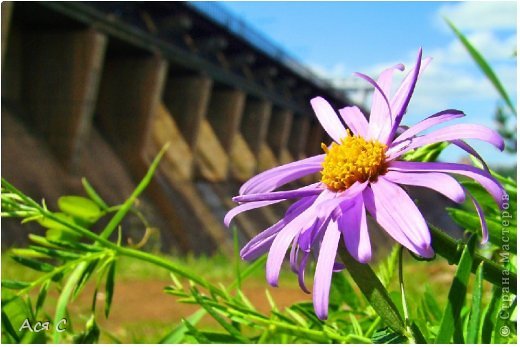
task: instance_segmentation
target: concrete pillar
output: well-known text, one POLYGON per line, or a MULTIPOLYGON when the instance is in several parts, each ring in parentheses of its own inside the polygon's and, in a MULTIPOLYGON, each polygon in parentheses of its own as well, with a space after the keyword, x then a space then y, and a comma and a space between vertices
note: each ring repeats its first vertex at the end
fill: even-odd
POLYGON ((156 109, 160 105, 160 101, 167 69, 167 64, 165 60, 156 56, 126 56, 115 56, 107 60, 101 86, 97 112, 98 116, 98 122, 102 131, 111 142, 119 153, 133 165, 132 161, 140 160, 144 154, 146 141, 148 140, 149 132, 156 109))
POLYGON ((258 158, 262 143, 266 141, 270 118, 271 116, 272 106, 270 102, 252 98, 248 98, 245 105, 243 118, 241 124, 241 132, 254 155, 258 158))
POLYGON ((106 47, 106 38, 92 29, 86 30, 51 32, 33 32, 23 35, 23 64, 22 99, 31 123, 43 134, 53 151, 66 168, 72 171, 76 171, 82 146, 90 130, 92 116, 98 93, 99 80, 106 47))
POLYGON ((164 91, 163 100, 166 107, 173 117, 187 143, 191 149, 195 148, 200 129, 200 125, 207 111, 209 101, 211 93, 212 80, 204 76, 186 76, 178 77, 172 76, 167 79, 164 91))
MULTIPOLYGON (((14 3, 11 1, 5 1, 1 3, 1 58, 3 63, 5 56, 9 34, 11 20, 14 3)), ((2 64, 3 69, 4 64, 2 64)))
POLYGON ((276 157, 280 160, 284 150, 287 146, 289 139, 290 132, 292 124, 293 116, 292 112, 288 110, 274 109, 271 117, 268 134, 267 135, 267 140, 276 157))
POLYGON ((319 123, 315 121, 311 121, 310 126, 308 138, 305 150, 307 156, 312 156, 323 153, 323 151, 321 148, 321 144, 323 141, 323 137, 325 132, 319 123))
POLYGON ((294 117, 293 122, 289 138, 288 146, 289 150, 293 157, 297 160, 302 159, 306 157, 305 149, 308 139, 309 139, 310 121, 309 117, 301 115, 297 117, 294 117))
POLYGON ((224 149, 228 152, 231 150, 233 144, 234 136, 238 131, 245 103, 245 93, 239 90, 223 88, 215 88, 212 93, 206 118, 207 118, 224 149))

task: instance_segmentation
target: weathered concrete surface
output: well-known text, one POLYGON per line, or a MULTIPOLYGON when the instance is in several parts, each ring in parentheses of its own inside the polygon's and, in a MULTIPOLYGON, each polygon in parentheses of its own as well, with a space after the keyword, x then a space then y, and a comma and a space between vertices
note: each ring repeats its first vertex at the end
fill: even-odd
POLYGON ((172 181, 185 181, 190 180, 193 176, 193 157, 191 151, 175 121, 162 102, 156 110, 152 123, 150 139, 146 147, 147 156, 152 159, 166 143, 171 143, 163 158, 161 165, 165 175, 172 181))
POLYGON ((81 151, 90 130, 93 111, 95 106, 106 44, 105 36, 91 29, 82 31, 42 32, 35 31, 24 33, 22 37, 23 43, 22 59, 24 68, 22 75, 22 101, 30 121, 44 136, 61 163, 69 170, 75 170, 80 160, 81 151))
POLYGON ((234 143, 230 154, 231 164, 230 169, 232 178, 240 182, 244 182, 248 179, 252 177, 255 173, 257 165, 256 159, 245 140, 241 133, 235 135, 234 143))
POLYGON ((277 109, 273 109, 269 126, 269 130, 267 136, 267 141, 273 152, 276 157, 280 160, 282 153, 287 147, 288 142, 293 119, 293 115, 291 111, 275 108, 277 109))
POLYGON ((196 172, 198 176, 211 182, 219 182, 224 181, 228 178, 229 160, 227 153, 222 146, 208 121, 204 119, 202 120, 194 157, 196 166, 196 172))
POLYGON ((186 142, 192 151, 195 148, 200 131, 200 125, 206 114, 210 97, 213 81, 204 76, 184 76, 180 77, 174 76, 168 76, 163 94, 164 104, 174 119, 186 142))

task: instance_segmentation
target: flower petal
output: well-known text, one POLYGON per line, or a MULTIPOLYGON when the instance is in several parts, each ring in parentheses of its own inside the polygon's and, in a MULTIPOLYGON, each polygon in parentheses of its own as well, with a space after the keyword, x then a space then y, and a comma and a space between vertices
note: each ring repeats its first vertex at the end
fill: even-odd
MULTIPOLYGON (((419 75, 422 70, 421 68, 422 56, 422 47, 418 53, 416 64, 414 68, 405 78, 398 89, 391 102, 391 107, 393 118, 392 128, 385 142, 383 143, 389 144, 391 141, 406 111, 415 87, 419 75)), ((430 60, 426 59, 424 67, 427 66, 430 60)))
POLYGON ((377 182, 372 183, 370 187, 363 192, 364 201, 367 209, 374 218, 389 234, 393 238, 407 248, 420 256, 428 258, 432 257, 434 253, 431 247, 431 240, 429 230, 423 217, 413 202, 403 190, 398 186, 386 180, 380 176, 377 182))
POLYGON ((280 200, 280 199, 285 200, 300 198, 313 195, 317 195, 321 193, 324 188, 316 188, 320 184, 315 183, 308 186, 294 190, 271 192, 254 194, 242 195, 232 198, 234 202, 240 203, 244 203, 257 201, 280 200))
POLYGON ((487 172, 469 165, 452 163, 415 162, 394 161, 389 164, 389 171, 412 172, 439 172, 455 174, 466 176, 472 178, 484 187, 494 199, 498 206, 501 206, 502 187, 498 181, 487 172))
POLYGON ((246 211, 266 206, 271 205, 285 200, 281 199, 279 200, 257 201, 245 203, 235 207, 228 211, 224 218, 224 224, 228 227, 233 219, 239 214, 246 211))
POLYGON ((331 220, 328 225, 325 231, 318 258, 315 273, 313 289, 313 299, 314 309, 319 319, 325 320, 328 316, 329 293, 330 291, 331 279, 337 251, 339 239, 341 234, 336 221, 331 220))
POLYGON ((393 171, 388 171, 384 176, 384 178, 394 183, 408 185, 426 187, 434 190, 444 195, 456 203, 462 203, 465 199, 465 194, 463 189, 456 179, 446 174, 433 172, 431 173, 412 173, 393 171))
POLYGON ((305 283, 305 271, 310 254, 311 253, 304 253, 304 254, 301 261, 299 265, 298 274, 298 282, 300 287, 305 293, 310 294, 310 292, 306 286, 305 283))
POLYGON ((358 135, 366 138, 368 133, 368 122, 365 116, 357 106, 348 106, 339 110, 339 113, 343 120, 352 132, 354 135, 358 135))
POLYGON ((259 174, 250 179, 242 185, 239 191, 240 195, 269 192, 287 183, 318 171, 322 169, 322 163, 324 158, 324 154, 321 154, 270 169, 259 174))
POLYGON ((399 64, 383 71, 380 75, 377 81, 377 86, 378 84, 381 90, 376 89, 374 93, 369 120, 369 127, 368 138, 373 139, 382 140, 380 139, 386 140, 392 126, 392 113, 388 99, 391 90, 393 73, 395 69, 402 71, 404 70, 404 65, 399 64))
POLYGON ((394 151, 391 149, 387 152, 389 161, 411 150, 427 145, 444 141, 449 141, 466 138, 482 140, 491 144, 498 148, 500 150, 504 150, 504 141, 500 135, 496 131, 484 126, 476 124, 455 124, 457 125, 448 126, 437 130, 423 136, 412 138, 408 146, 398 151, 394 151))
POLYGON ((280 269, 287 250, 294 238, 300 233, 302 229, 312 226, 316 218, 315 213, 315 205, 328 198, 328 191, 324 190, 317 198, 307 209, 299 214, 286 225, 276 236, 269 250, 266 265, 266 277, 269 284, 273 286, 277 286, 280 269))
POLYGON ((345 128, 339 119, 338 116, 332 107, 324 98, 320 97, 315 97, 310 101, 316 115, 323 128, 329 135, 332 139, 338 143, 347 135, 345 128))
POLYGON ((479 160, 483 167, 485 171, 489 172, 490 171, 485 161, 484 160, 474 148, 464 141, 462 140, 452 140, 450 142, 465 151, 469 154, 473 156, 478 160, 479 160))
POLYGON ((311 206, 316 199, 316 197, 307 197, 300 200, 291 205, 282 219, 254 237, 241 249, 240 256, 245 260, 251 260, 268 251, 277 233, 298 215, 311 206))
POLYGON ((392 120, 391 113, 391 108, 387 96, 385 92, 379 84, 370 77, 364 74, 355 72, 357 73, 353 74, 365 80, 371 84, 375 87, 374 98, 379 97, 373 101, 372 107, 376 107, 376 111, 371 111, 369 119, 369 128, 368 133, 369 139, 379 140, 381 131, 383 128, 388 127, 392 120), (381 102, 383 106, 386 106, 386 110, 380 106, 381 102), (381 107, 381 110, 378 109, 381 107), (374 116, 374 119, 371 117, 374 116))
POLYGON ((483 244, 487 242, 489 238, 489 234, 487 224, 484 213, 480 205, 476 199, 468 192, 467 192, 475 207, 480 220, 481 227, 482 233, 482 239, 481 243, 483 244))
POLYGON ((457 118, 464 117, 465 115, 462 111, 449 109, 437 113, 423 120, 407 129, 394 140, 393 143, 398 143, 406 139, 410 138, 423 131, 431 127, 457 118))
POLYGON ((344 242, 347 249, 354 258, 361 263, 368 263, 371 259, 371 244, 367 225, 365 207, 362 196, 357 196, 351 207, 345 210, 338 220, 339 228, 343 236, 344 242))
POLYGON ((334 219, 338 219, 342 212, 348 208, 355 200, 356 197, 366 188, 369 183, 370 182, 366 181, 362 183, 356 182, 346 190, 340 193, 335 193, 331 192, 331 194, 334 194, 334 199, 329 199, 321 203, 316 207, 317 215, 321 218, 328 217, 332 213, 334 219))

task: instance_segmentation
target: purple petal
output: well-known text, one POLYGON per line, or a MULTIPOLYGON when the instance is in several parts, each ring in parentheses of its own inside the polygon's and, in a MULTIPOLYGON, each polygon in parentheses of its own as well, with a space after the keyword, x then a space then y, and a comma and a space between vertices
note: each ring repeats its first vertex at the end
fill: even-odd
POLYGON ((276 236, 270 248, 266 265, 266 274, 267 282, 273 286, 277 286, 279 274, 283 260, 285 256, 287 249, 295 237, 299 234, 302 229, 307 228, 313 224, 316 218, 315 213, 315 205, 322 202, 328 195, 326 189, 317 198, 309 208, 299 214, 284 227, 276 236))
POLYGON ((364 74, 360 73, 353 73, 363 79, 364 79, 375 87, 374 98, 379 95, 379 98, 374 100, 372 107, 377 105, 376 109, 378 110, 381 104, 387 107, 385 111, 383 107, 378 111, 372 111, 369 120, 369 138, 379 140, 379 136, 381 132, 384 127, 388 126, 392 119, 391 112, 391 108, 387 97, 385 92, 378 83, 368 76, 364 74), (372 115, 375 115, 375 119, 372 119, 372 115))
POLYGON ((371 244, 367 225, 365 208, 362 196, 357 196, 352 206, 344 211, 342 215, 338 220, 339 229, 342 233, 345 245, 350 254, 360 263, 368 263, 371 259, 371 244))
POLYGON ((315 197, 308 197, 300 200, 291 205, 282 219, 275 224, 268 228, 251 239, 241 250, 240 255, 244 260, 251 260, 268 251, 277 233, 297 216, 311 206, 317 198, 315 197))
POLYGON ((239 191, 240 195, 269 192, 285 184, 302 177, 316 172, 322 170, 322 164, 325 154, 315 156, 270 169, 259 174, 250 179, 242 185, 239 191))
POLYGON ((487 224, 484 213, 480 205, 476 199, 468 192, 467 192, 469 197, 471 199, 479 217, 481 226, 482 234, 482 239, 481 243, 483 244, 487 242, 489 238, 489 236, 487 224))
POLYGON ((465 151, 469 154, 473 156, 480 161, 483 166, 484 170, 488 172, 490 171, 485 161, 484 160, 475 149, 464 141, 462 140, 452 140, 450 142, 465 151))
POLYGON ((329 216, 332 212, 334 220, 335 219, 339 218, 344 209, 345 210, 355 201, 355 197, 362 193, 369 183, 368 181, 362 183, 356 182, 346 190, 340 193, 330 193, 335 194, 334 199, 329 199, 323 202, 316 207, 317 215, 322 218, 329 216))
POLYGON ((393 73, 396 69, 403 71, 405 65, 399 64, 383 71, 377 80, 377 84, 379 85, 381 92, 377 89, 373 96, 370 117, 368 137, 372 139, 382 140, 386 140, 392 126, 392 114, 388 98, 391 90, 393 73))
POLYGON ((427 145, 444 141, 451 141, 464 138, 477 139, 487 142, 502 150, 504 149, 504 141, 500 135, 495 131, 482 125, 474 124, 455 124, 457 125, 448 126, 432 132, 423 136, 413 138, 408 146, 398 151, 390 150, 387 152, 389 161, 413 149, 427 145))
POLYGON ((293 241, 291 248, 289 259, 291 269, 294 273, 298 273, 298 252, 299 254, 298 238, 294 238, 293 241))
POLYGON ((306 286, 305 283, 305 271, 310 254, 311 253, 304 253, 304 254, 301 261, 299 265, 298 274, 298 282, 300 287, 305 293, 310 294, 310 292, 306 286))
POLYGON ((415 253, 423 257, 430 258, 434 255, 431 245, 430 233, 423 217, 413 202, 403 190, 398 186, 386 180, 380 176, 377 182, 373 183, 363 192, 363 196, 366 207, 372 216, 388 233, 391 237, 404 246, 415 253))
POLYGON ((393 143, 398 143, 403 140, 410 138, 423 131, 431 127, 457 118, 464 117, 464 113, 461 111, 449 109, 437 113, 427 118, 412 126, 406 130, 393 141, 393 143))
POLYGON ((422 48, 419 50, 416 64, 414 70, 405 78, 392 99, 391 107, 394 119, 393 120, 392 129, 389 134, 388 138, 386 139, 385 143, 389 144, 393 137, 405 113, 409 103, 415 87, 419 74, 421 70, 422 48))
POLYGON ((336 113, 330 104, 326 100, 321 97, 315 97, 310 101, 313 109, 317 117, 323 128, 329 135, 332 139, 338 143, 347 135, 345 128, 339 119, 336 113))
POLYGON ((431 173, 413 173, 393 171, 388 171, 384 176, 384 178, 394 183, 408 185, 426 187, 434 190, 444 195, 456 203, 462 203, 465 199, 465 194, 463 188, 456 179, 446 174, 433 172, 431 173))
POLYGON ((326 229, 320 249, 315 272, 313 291, 313 299, 314 309, 319 319, 325 320, 328 316, 329 293, 330 291, 331 279, 337 251, 339 239, 341 234, 336 221, 330 221, 326 229))
POLYGON ((224 218, 224 224, 228 227, 234 217, 243 212, 254 209, 270 205, 284 201, 284 199, 279 199, 281 200, 258 201, 245 203, 241 205, 235 207, 229 211, 227 213, 224 218))
POLYGON ((439 172, 457 174, 472 178, 484 187, 494 199, 498 206, 501 206, 502 187, 501 187, 500 183, 487 172, 469 165, 452 163, 413 162, 394 161, 389 164, 389 171, 412 172, 439 172))
POLYGON ((233 201, 239 203, 244 203, 257 201, 274 200, 286 200, 321 194, 324 188, 312 188, 318 186, 318 184, 313 184, 302 188, 297 189, 293 190, 263 193, 244 195, 238 196, 233 198, 233 201))
POLYGON ((368 122, 365 116, 357 106, 348 106, 339 110, 339 113, 343 120, 353 133, 355 135, 359 135, 366 139, 368 132, 368 122))

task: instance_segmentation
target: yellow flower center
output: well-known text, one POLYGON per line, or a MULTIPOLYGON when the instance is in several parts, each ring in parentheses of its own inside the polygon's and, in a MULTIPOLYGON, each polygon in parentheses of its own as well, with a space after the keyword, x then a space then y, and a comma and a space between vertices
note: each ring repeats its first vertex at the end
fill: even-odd
POLYGON ((325 158, 322 164, 323 168, 321 181, 331 190, 336 191, 344 191, 356 182, 374 181, 380 174, 384 174, 387 169, 385 152, 388 147, 377 141, 368 141, 359 136, 353 136, 347 130, 347 137, 343 138, 340 144, 334 143, 329 147, 322 143, 321 147, 326 153, 325 158))

